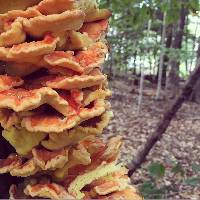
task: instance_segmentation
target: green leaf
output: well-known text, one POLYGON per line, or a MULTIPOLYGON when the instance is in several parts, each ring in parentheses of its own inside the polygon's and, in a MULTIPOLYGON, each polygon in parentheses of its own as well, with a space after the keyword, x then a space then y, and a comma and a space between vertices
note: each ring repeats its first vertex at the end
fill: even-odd
POLYGON ((200 173, 200 165, 194 164, 192 164, 192 170, 196 173, 200 173))
POLYGON ((162 196, 165 192, 162 188, 160 189, 155 186, 151 181, 147 181, 143 183, 139 188, 139 190, 143 197, 144 196, 146 200, 146 198, 150 199, 154 198, 152 199, 158 199, 162 198, 162 196))
POLYGON ((151 181, 145 181, 140 187, 140 191, 144 193, 148 193, 152 191, 152 189, 156 188, 155 187, 151 181))
POLYGON ((199 0, 190 0, 189 3, 189 8, 193 13, 197 13, 195 12, 198 11, 200 6, 199 5, 199 0))
POLYGON ((185 172, 183 166, 179 163, 177 164, 172 168, 172 172, 175 174, 180 174, 182 176, 186 175, 185 174, 185 172))
POLYGON ((200 178, 198 177, 191 177, 193 178, 189 178, 185 180, 185 184, 187 185, 194 186, 194 187, 200 184, 200 178))
POLYGON ((165 167, 160 163, 154 163, 152 164, 148 167, 148 168, 150 176, 154 177, 155 178, 160 178, 164 176, 165 174, 165 167))

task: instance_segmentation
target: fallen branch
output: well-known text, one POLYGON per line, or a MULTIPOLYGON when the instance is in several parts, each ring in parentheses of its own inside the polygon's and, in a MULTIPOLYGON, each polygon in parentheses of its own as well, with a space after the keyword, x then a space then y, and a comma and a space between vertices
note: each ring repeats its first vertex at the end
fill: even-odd
POLYGON ((162 136, 165 132, 170 124, 171 121, 181 107, 184 102, 184 101, 188 100, 197 82, 200 78, 200 58, 194 71, 190 76, 188 80, 182 90, 180 94, 172 104, 169 109, 168 109, 159 123, 155 131, 148 139, 145 145, 141 151, 138 154, 135 160, 132 161, 129 168, 129 177, 131 177, 136 170, 141 166, 143 162, 145 162, 147 156, 156 143, 160 140, 162 136))

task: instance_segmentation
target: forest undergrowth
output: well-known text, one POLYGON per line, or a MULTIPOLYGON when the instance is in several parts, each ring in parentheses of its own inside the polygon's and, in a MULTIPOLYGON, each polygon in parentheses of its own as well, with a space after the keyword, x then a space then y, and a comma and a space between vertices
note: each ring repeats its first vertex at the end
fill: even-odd
MULTIPOLYGON (((133 184, 138 186, 139 189, 146 198, 156 198, 187 199, 197 199, 200 195, 200 136, 199 132, 200 122, 200 107, 198 104, 191 102, 186 102, 173 120, 170 126, 164 136, 156 145, 151 152, 142 168, 137 170, 132 177, 133 184)), ((124 142, 120 159, 128 165, 135 157, 140 149, 145 143, 149 135, 154 131, 157 124, 163 113, 170 104, 167 100, 157 101, 155 99, 155 87, 149 83, 145 85, 141 112, 139 115, 137 111, 138 97, 138 91, 137 86, 132 86, 125 80, 117 80, 115 79, 109 84, 113 91, 112 102, 112 108, 114 112, 114 117, 109 126, 104 137, 110 137, 114 135, 122 135, 124 142)))

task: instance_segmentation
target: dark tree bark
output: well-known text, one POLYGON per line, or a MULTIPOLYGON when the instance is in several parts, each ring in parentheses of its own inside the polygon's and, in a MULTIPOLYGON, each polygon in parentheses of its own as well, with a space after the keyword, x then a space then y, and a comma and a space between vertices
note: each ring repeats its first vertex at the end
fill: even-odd
MULTIPOLYGON (((168 50, 171 46, 172 42, 173 25, 171 23, 169 26, 168 24, 167 31, 167 37, 165 46, 168 50)), ((164 60, 163 65, 163 71, 162 84, 165 85, 166 81, 167 74, 167 70, 169 59, 168 55, 165 54, 163 60, 164 60)))
POLYGON ((134 159, 130 165, 129 176, 132 176, 136 169, 137 170, 141 166, 143 162, 145 162, 147 156, 156 143, 160 140, 170 124, 171 121, 181 107, 184 102, 184 101, 188 100, 196 84, 200 78, 199 73, 200 75, 200 58, 196 67, 196 68, 192 74, 191 74, 182 91, 174 102, 170 107, 165 113, 163 117, 159 123, 155 131, 148 139, 146 143, 142 149, 138 154, 135 160, 134 159))
POLYGON ((142 61, 142 56, 140 56, 140 62, 139 75, 141 75, 142 71, 142 63, 141 65, 142 61))
MULTIPOLYGON (((186 51, 187 53, 188 51, 188 31, 186 31, 185 37, 186 51)), ((187 72, 189 71, 188 62, 188 60, 186 56, 185 64, 185 68, 187 72)), ((189 22, 189 17, 187 14, 186 21, 186 26, 188 26, 189 22)))
MULTIPOLYGON (((168 49, 170 48, 172 44, 173 32, 173 25, 171 24, 169 24, 166 29, 166 37, 165 48, 168 49)), ((169 59, 168 55, 164 54, 163 60, 162 75, 162 85, 164 86, 166 82, 167 75, 167 71, 169 59)), ((157 81, 158 79, 159 69, 159 65, 158 63, 158 68, 156 78, 157 81)))
POLYGON ((109 78, 112 78, 113 74, 113 63, 114 59, 113 61, 113 56, 112 49, 110 53, 110 57, 109 70, 109 78))
MULTIPOLYGON (((171 98, 173 98, 177 95, 179 87, 179 67, 180 63, 179 60, 176 59, 178 58, 174 58, 170 60, 170 69, 167 82, 167 86, 166 88, 168 92, 168 96, 171 98)), ((186 21, 186 17, 188 13, 188 11, 183 4, 180 12, 180 16, 177 31, 176 30, 175 35, 174 39, 172 43, 172 48, 175 49, 181 49, 182 45, 183 36, 184 32, 184 29, 186 21)))
MULTIPOLYGON (((191 100, 195 102, 200 104, 200 80, 199 80, 196 85, 194 90, 191 96, 191 100)), ((197 52, 197 61, 198 63, 198 58, 200 58, 200 47, 199 45, 197 52)))
MULTIPOLYGON (((197 59, 196 63, 198 63, 198 59, 200 58, 200 45, 198 46, 197 55, 197 59)), ((200 37, 199 39, 199 44, 200 42, 200 37)))
POLYGON ((133 73, 135 76, 137 72, 136 69, 137 66, 136 66, 137 52, 136 50, 133 55, 134 60, 133 61, 133 73))

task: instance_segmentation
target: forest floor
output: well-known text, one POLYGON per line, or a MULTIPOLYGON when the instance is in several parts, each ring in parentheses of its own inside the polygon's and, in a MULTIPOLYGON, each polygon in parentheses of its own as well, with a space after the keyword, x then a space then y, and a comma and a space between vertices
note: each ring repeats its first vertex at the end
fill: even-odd
MULTIPOLYGON (((170 188, 166 196, 162 196, 173 199, 197 199, 200 195, 200 184, 198 184, 197 174, 195 170, 199 169, 200 163, 200 105, 190 102, 186 102, 179 112, 176 115, 164 136, 156 145, 151 152, 147 159, 147 162, 143 164, 142 168, 133 174, 132 179, 133 184, 139 187, 142 184, 147 181, 154 181, 150 177, 147 169, 149 165, 155 162, 161 162, 166 168, 166 172, 164 177, 156 182, 157 185, 165 186, 170 188), (172 168, 177 164, 177 174, 172 173, 172 168), (192 165, 194 169, 192 171, 192 165), (187 185, 186 182, 190 182, 187 185)), ((137 113, 138 96, 137 92, 131 92, 131 87, 126 80, 116 80, 110 82, 110 87, 113 92, 113 96, 111 100, 113 112, 115 116, 107 129, 104 137, 108 138, 115 135, 121 135, 124 139, 120 160, 121 161, 128 165, 137 154, 138 150, 144 145, 148 137, 155 129, 158 122, 169 105, 169 102, 165 101, 155 101, 155 88, 146 86, 144 87, 145 95, 143 98, 142 108, 140 114, 137 113)))

